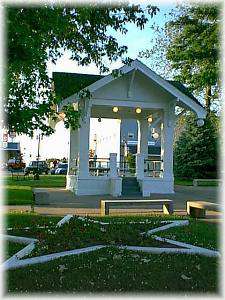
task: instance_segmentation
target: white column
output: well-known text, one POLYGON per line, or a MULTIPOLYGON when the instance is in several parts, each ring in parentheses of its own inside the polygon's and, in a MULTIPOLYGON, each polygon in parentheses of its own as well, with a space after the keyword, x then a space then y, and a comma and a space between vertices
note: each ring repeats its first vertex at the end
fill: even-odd
POLYGON ((174 127, 174 123, 175 117, 174 110, 174 106, 170 104, 166 110, 164 110, 163 118, 163 122, 161 125, 161 157, 163 161, 163 178, 171 180, 173 180, 173 147, 174 127))
POLYGON ((138 143, 137 148, 136 167, 136 175, 138 179, 143 179, 144 177, 144 159, 148 158, 148 123, 147 119, 141 119, 139 120, 138 121, 138 143))
POLYGON ((136 174, 137 180, 142 180, 144 177, 144 155, 140 153, 137 153, 136 156, 136 174))
POLYGON ((144 155, 144 158, 147 158, 148 156, 148 123, 147 119, 141 119, 139 120, 138 121, 138 142, 137 153, 140 153, 144 155))
POLYGON ((118 177, 117 170, 117 153, 110 153, 110 164, 109 162, 110 168, 110 178, 114 178, 118 177))
POLYGON ((71 128, 69 129, 70 133, 69 145, 68 162, 68 175, 73 175, 76 165, 76 160, 78 156, 79 148, 79 134, 78 130, 72 130, 71 128))
POLYGON ((81 126, 78 131, 79 131, 79 178, 87 178, 89 175, 89 144, 90 124, 90 114, 89 112, 83 121, 81 119, 80 124, 81 126))

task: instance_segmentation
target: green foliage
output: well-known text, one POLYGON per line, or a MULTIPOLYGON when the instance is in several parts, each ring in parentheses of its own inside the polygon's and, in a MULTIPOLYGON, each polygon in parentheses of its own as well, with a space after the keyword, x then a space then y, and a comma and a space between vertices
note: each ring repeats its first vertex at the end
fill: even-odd
POLYGON ((128 152, 127 157, 125 157, 125 161, 128 162, 129 168, 130 169, 134 171, 135 171, 136 164, 135 155, 134 155, 130 153, 129 154, 128 152))
POLYGON ((143 52, 142 55, 149 57, 155 62, 154 57, 160 61, 158 66, 165 75, 165 68, 168 75, 173 74, 173 78, 187 85, 190 91, 194 92, 198 95, 205 98, 205 106, 209 112, 212 100, 218 100, 220 95, 220 82, 219 78, 220 66, 219 57, 220 47, 219 38, 221 22, 220 12, 221 8, 219 4, 188 4, 178 6, 176 10, 171 11, 170 15, 172 20, 166 23, 165 27, 161 29, 157 26, 153 27, 156 32, 156 37, 154 45, 152 49, 143 52))
POLYGON ((211 112, 206 118, 205 123, 202 127, 198 127, 196 123, 196 119, 192 114, 186 115, 186 124, 185 128, 178 139, 175 143, 174 154, 174 175, 179 178, 217 178, 218 149, 219 127, 219 119, 215 114, 211 112))
MULTIPOLYGON (((108 58, 111 63, 119 58, 124 58, 128 47, 119 45, 116 39, 107 32, 108 28, 121 32, 125 35, 127 31, 126 26, 127 23, 133 23, 142 30, 148 19, 145 12, 139 5, 131 5, 123 3, 116 6, 103 7, 92 3, 84 7, 80 6, 75 7, 49 6, 45 5, 32 7, 10 6, 6 7, 7 31, 7 63, 6 100, 4 109, 9 130, 27 134, 32 136, 34 130, 39 128, 44 134, 51 134, 54 130, 48 126, 47 121, 50 117, 55 117, 55 106, 61 99, 55 96, 52 92, 52 82, 47 72, 47 63, 51 62, 55 63, 63 54, 67 49, 71 54, 71 59, 75 61, 80 65, 84 66, 94 62, 101 72, 107 72, 108 69, 103 62, 104 57, 108 58)), ((71 109, 66 109, 66 126, 68 127, 74 116, 71 109)), ((157 8, 149 5, 147 8, 151 17, 157 12, 157 8)), ((73 122, 72 127, 76 128, 78 125, 73 122)), ((78 121, 78 117, 75 113, 75 120, 78 121)))

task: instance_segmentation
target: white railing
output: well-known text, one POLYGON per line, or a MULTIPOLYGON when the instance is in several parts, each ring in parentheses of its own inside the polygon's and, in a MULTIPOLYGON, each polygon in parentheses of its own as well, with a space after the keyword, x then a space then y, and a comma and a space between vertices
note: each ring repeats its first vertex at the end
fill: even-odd
POLYGON ((89 174, 92 176, 101 176, 108 175, 110 170, 110 162, 109 158, 89 158, 89 174))
POLYGON ((146 159, 144 161, 144 175, 145 177, 149 177, 162 178, 163 176, 163 162, 162 160, 158 160, 146 159))

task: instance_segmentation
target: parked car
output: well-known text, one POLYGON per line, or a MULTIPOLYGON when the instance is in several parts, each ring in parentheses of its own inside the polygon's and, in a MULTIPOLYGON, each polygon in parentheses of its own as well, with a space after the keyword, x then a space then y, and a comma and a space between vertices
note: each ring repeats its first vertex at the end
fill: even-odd
POLYGON ((59 163, 56 169, 54 174, 67 174, 68 164, 69 163, 59 163))
POLYGON ((12 158, 8 160, 7 166, 9 171, 14 170, 20 170, 25 168, 26 164, 23 162, 21 158, 12 158))
POLYGON ((38 169, 38 173, 41 174, 43 173, 48 174, 49 170, 49 168, 46 162, 47 161, 31 161, 27 167, 25 168, 25 172, 29 174, 29 173, 33 172, 31 173, 36 173, 38 169))
POLYGON ((50 174, 53 175, 54 175, 57 168, 58 167, 54 168, 51 168, 50 170, 50 174))

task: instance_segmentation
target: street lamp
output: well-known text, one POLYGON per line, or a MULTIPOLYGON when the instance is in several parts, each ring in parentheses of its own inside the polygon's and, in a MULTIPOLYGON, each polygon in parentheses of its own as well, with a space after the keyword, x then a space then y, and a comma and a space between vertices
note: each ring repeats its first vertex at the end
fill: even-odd
POLYGON ((38 139, 38 144, 37 159, 37 170, 35 174, 34 173, 34 178, 35 180, 39 180, 39 166, 40 150, 40 142, 42 138, 43 140, 43 134, 39 133, 38 133, 36 137, 37 141, 38 139))

